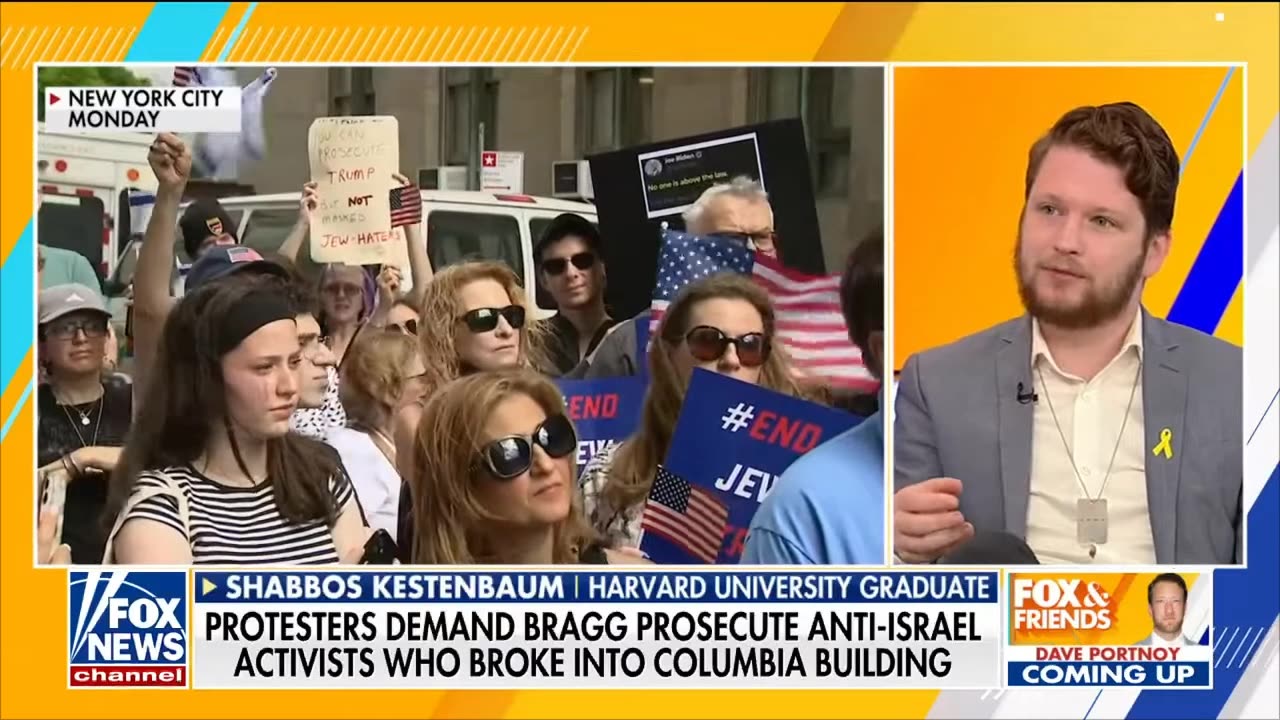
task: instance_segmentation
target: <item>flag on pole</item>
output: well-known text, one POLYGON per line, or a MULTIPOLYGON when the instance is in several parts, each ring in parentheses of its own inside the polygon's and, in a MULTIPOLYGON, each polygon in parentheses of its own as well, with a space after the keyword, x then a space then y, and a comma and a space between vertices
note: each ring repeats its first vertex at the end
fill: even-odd
POLYGON ((692 556, 713 565, 718 557, 730 511, 707 490, 693 485, 659 465, 649 497, 642 514, 641 528, 646 532, 651 532, 678 546, 692 556))
MULTIPOLYGON (((198 136, 194 144, 193 159, 198 171, 206 177, 218 179, 233 179, 238 177, 240 161, 244 159, 261 159, 265 154, 265 135, 262 118, 265 97, 278 72, 275 68, 269 68, 241 90, 241 131, 237 133, 209 133, 198 136)), ((233 70, 225 68, 203 68, 187 66, 178 66, 174 68, 173 83, 174 87, 237 87, 238 83, 233 70)))
POLYGON ((420 223, 422 219, 422 198, 418 187, 414 183, 393 188, 390 192, 390 205, 391 227, 397 227, 420 223))
POLYGON ((813 276, 783 267, 777 260, 751 250, 739 240, 715 235, 701 237, 668 230, 663 236, 658 265, 658 278, 653 297, 650 329, 653 334, 666 309, 684 287, 692 282, 720 272, 733 272, 746 275, 764 288, 771 298, 777 317, 777 339, 791 358, 795 367, 808 375, 823 378, 833 386, 873 393, 880 385, 865 367, 860 352, 850 339, 840 306, 839 289, 840 275, 813 276))

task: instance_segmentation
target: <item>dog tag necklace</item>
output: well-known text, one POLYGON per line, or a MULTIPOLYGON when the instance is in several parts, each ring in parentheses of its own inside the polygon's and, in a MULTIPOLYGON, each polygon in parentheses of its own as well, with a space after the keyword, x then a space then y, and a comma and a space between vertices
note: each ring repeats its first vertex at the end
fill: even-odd
POLYGON ((1098 545, 1108 542, 1108 514, 1107 499, 1103 496, 1110 477, 1136 393, 1136 389, 1141 377, 1142 363, 1140 359, 1131 388, 1130 395, 1106 473, 1096 497, 1091 497, 1075 462, 1073 453, 1057 417, 1049 390, 1039 367, 1036 368, 1053 420, 1084 497, 1077 500, 1076 509, 1077 544, 1089 546, 1089 556, 1091 560, 1096 558, 1098 545))

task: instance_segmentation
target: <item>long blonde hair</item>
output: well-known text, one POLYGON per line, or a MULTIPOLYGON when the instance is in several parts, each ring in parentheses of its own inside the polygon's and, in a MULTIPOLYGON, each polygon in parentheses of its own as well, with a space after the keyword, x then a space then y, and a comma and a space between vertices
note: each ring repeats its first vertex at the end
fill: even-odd
POLYGON ((602 491, 596 526, 599 530, 607 527, 612 517, 642 502, 649 494, 657 467, 665 458, 687 389, 689 379, 680 376, 670 356, 685 339, 692 309, 702 302, 713 299, 734 299, 749 302, 761 316, 765 335, 772 344, 772 350, 761 370, 758 386, 795 396, 805 395, 794 379, 790 361, 776 337, 776 314, 766 292, 752 280, 735 273, 720 273, 689 284, 668 307, 655 333, 653 346, 648 353, 650 379, 643 406, 641 423, 637 432, 617 449, 608 474, 608 479, 602 491))
POLYGON ((435 273, 424 289, 420 308, 418 333, 426 372, 423 378, 426 396, 463 374, 464 370, 454 342, 454 333, 465 310, 460 297, 462 287, 478 280, 493 280, 504 288, 511 304, 524 307, 526 317, 524 327, 519 330, 521 366, 541 369, 546 367, 544 334, 534 319, 534 307, 528 300, 515 273, 506 264, 490 261, 473 261, 450 266, 435 273))
MULTIPOLYGON (((475 486, 483 471, 478 463, 486 440, 483 431, 488 415, 498 403, 513 395, 524 395, 535 401, 547 415, 564 414, 564 400, 555 384, 532 370, 515 369, 472 374, 446 384, 427 401, 414 439, 409 483, 414 531, 411 555, 413 564, 472 564, 497 562, 499 553, 493 542, 494 528, 501 520, 485 509, 476 497, 475 486)), ((571 565, 596 537, 584 518, 575 494, 568 516, 554 526, 553 563, 571 565)), ((572 455, 555 461, 572 464, 572 455)))
POLYGON ((397 400, 403 393, 408 380, 404 370, 420 352, 418 345, 411 337, 399 332, 367 328, 356 336, 342 364, 339 394, 349 422, 354 427, 366 431, 382 428, 392 419, 397 400))

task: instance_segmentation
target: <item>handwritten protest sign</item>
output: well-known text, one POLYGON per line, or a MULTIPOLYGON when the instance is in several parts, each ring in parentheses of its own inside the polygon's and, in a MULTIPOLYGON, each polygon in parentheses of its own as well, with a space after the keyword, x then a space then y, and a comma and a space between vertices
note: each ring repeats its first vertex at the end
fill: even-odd
POLYGON ((734 564, 739 560, 751 520, 783 472, 801 455, 861 422, 861 417, 776 392, 698 368, 693 375, 663 468, 670 472, 654 483, 662 490, 651 495, 645 513, 645 530, 640 547, 658 564, 702 564, 714 556, 716 564, 734 564), (708 535, 710 518, 721 531, 718 544, 708 535), (650 531, 649 518, 654 517, 654 531, 650 531))
POLYGON ((312 260, 322 263, 373 264, 393 264, 407 271, 408 262, 403 233, 391 228, 389 192, 394 185, 393 174, 399 171, 398 122, 394 116, 317 118, 311 125, 308 137, 311 178, 318 185, 319 205, 310 227, 312 260))
POLYGON ((630 436, 638 427, 646 385, 642 378, 630 376, 589 380, 559 380, 558 384, 565 399, 567 414, 573 422, 578 434, 577 468, 579 473, 594 455, 630 436))

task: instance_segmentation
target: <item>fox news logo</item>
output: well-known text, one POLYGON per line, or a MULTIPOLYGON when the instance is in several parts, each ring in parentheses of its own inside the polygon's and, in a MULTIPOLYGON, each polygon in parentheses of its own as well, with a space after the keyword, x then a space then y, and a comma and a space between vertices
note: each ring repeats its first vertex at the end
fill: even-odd
POLYGON ((1015 630, 1107 630, 1112 627, 1113 619, 1110 594, 1093 582, 1086 584, 1075 578, 1038 578, 1014 577, 1012 589, 1013 625, 1015 630))
POLYGON ((69 632, 69 685, 73 687, 187 687, 187 575, 183 572, 72 571, 70 575, 69 632))

